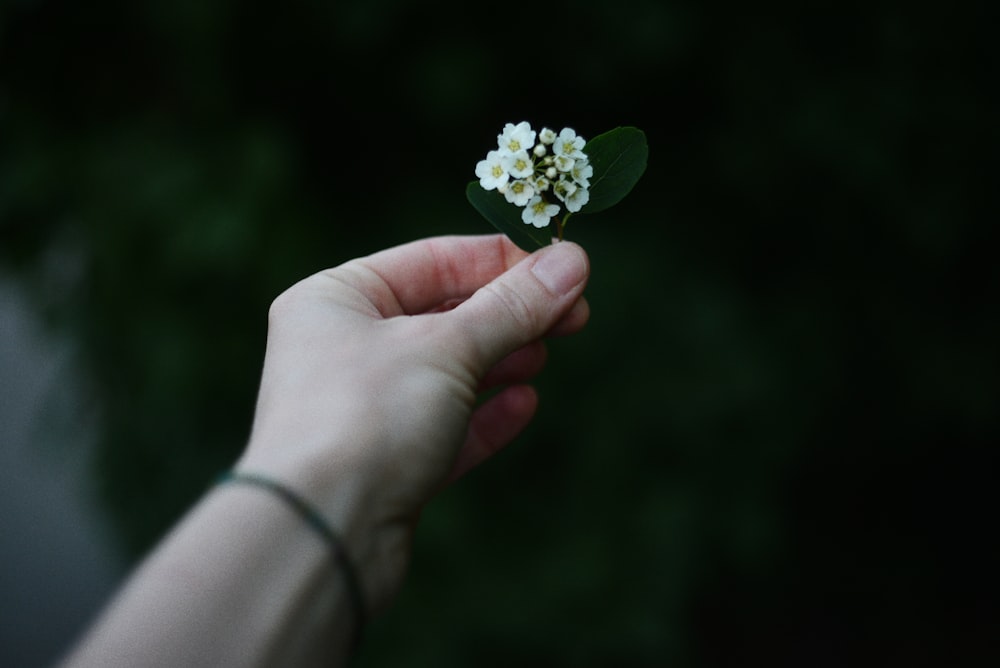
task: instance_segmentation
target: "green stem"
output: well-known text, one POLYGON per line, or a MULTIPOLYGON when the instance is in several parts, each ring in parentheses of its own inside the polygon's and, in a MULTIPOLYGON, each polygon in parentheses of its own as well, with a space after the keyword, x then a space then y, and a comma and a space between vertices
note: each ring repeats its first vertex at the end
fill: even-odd
POLYGON ((558 240, 561 241, 563 240, 564 229, 566 225, 571 214, 570 212, 567 212, 565 216, 558 223, 558 240))

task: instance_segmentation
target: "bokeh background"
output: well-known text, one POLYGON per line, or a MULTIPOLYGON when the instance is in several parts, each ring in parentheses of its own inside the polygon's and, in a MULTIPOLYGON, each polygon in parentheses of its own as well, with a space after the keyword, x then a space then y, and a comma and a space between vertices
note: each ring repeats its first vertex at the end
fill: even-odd
POLYGON ((246 2, 186 0, 7 0, 0 10, 0 274, 11 291, 3 321, 8 357, 3 419, 33 423, 21 431, 36 462, 30 484, 8 486, 4 498, 5 665, 41 665, 62 650, 128 566, 145 553, 243 447, 251 417, 270 301, 289 284, 318 270, 419 236, 492 232, 464 199, 463 189, 505 122, 575 127, 585 138, 623 124, 645 129, 651 150, 647 174, 626 201, 603 215, 573 219, 567 233, 592 255, 591 322, 585 333, 551 343, 538 420, 508 451, 439 497, 425 513, 408 584, 392 610, 369 628, 358 666, 688 666, 997 665, 998 634, 994 501, 1000 389, 997 250, 997 26, 990 2, 821 2, 705 3, 688 0, 626 0, 507 5, 405 0, 246 2), (31 493, 73 487, 97 499, 95 529, 31 493), (49 549, 46 537, 84 532, 104 547, 49 549), (24 392, 44 371, 59 400, 24 392))

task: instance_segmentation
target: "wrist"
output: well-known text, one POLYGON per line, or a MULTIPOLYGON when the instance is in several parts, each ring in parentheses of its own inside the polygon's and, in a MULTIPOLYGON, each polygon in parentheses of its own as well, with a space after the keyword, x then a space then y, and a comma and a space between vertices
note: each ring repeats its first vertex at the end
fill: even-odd
POLYGON ((338 450, 326 449, 323 457, 274 457, 262 455, 268 450, 255 448, 253 443, 234 467, 235 472, 262 476, 279 483, 307 503, 340 540, 346 558, 353 568, 364 605, 370 616, 386 608, 402 582, 410 556, 412 528, 409 522, 384 511, 378 488, 369 472, 334 454, 338 450))

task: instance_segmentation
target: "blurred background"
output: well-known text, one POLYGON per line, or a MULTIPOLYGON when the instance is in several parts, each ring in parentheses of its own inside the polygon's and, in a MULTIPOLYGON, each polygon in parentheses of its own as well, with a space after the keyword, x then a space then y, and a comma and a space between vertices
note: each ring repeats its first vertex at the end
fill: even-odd
POLYGON ((998 633, 994 502, 1000 390, 997 249, 997 28, 990 3, 832 2, 701 3, 688 0, 553 1, 539 5, 475 5, 445 1, 263 2, 5 0, 0 9, 0 569, 0 665, 45 666, 63 651, 128 570, 235 457, 247 437, 263 350, 267 306, 291 282, 356 256, 427 235, 492 233, 464 198, 464 187, 506 121, 574 128, 586 138, 624 124, 645 129, 650 148, 649 169, 629 198, 606 214, 574 218, 566 232, 592 255, 591 324, 580 336, 551 342, 538 420, 510 449, 436 499, 423 518, 410 578, 396 605, 369 628, 358 666, 690 666, 997 665, 998 633))

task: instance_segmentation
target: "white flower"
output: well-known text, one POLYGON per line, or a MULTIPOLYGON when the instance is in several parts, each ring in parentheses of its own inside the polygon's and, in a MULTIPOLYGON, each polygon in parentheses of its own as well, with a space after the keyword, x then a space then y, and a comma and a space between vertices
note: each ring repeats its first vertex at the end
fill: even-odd
POLYGON ((501 156, 501 164, 503 169, 516 179, 521 179, 530 176, 534 171, 534 164, 527 150, 522 149, 514 153, 506 153, 501 156))
POLYGON ((554 186, 553 191, 557 198, 563 202, 569 212, 578 212, 589 200, 589 192, 586 187, 581 187, 571 181, 562 179, 554 186))
POLYGON ((564 203, 569 212, 576 212, 580 211, 582 207, 588 203, 589 199, 589 190, 586 188, 580 187, 582 188, 577 188, 565 198, 564 203))
POLYGON ((480 181, 480 185, 487 190, 492 190, 506 185, 509 179, 509 175, 507 171, 500 162, 503 155, 501 151, 493 150, 488 152, 486 159, 478 161, 475 172, 480 181))
POLYGON ((516 153, 522 150, 528 151, 532 149, 535 143, 536 132, 531 129, 530 125, 527 121, 523 121, 516 126, 511 123, 506 124, 502 134, 498 135, 498 147, 503 151, 511 153, 516 153))
POLYGON ((565 128, 557 135, 552 129, 544 128, 537 134, 526 121, 517 124, 507 123, 502 133, 497 136, 498 148, 488 152, 487 157, 476 164, 476 174, 485 190, 497 190, 511 204, 524 208, 521 215, 523 222, 544 229, 560 211, 560 206, 544 198, 541 194, 551 190, 568 212, 578 212, 589 200, 588 186, 593 170, 583 149, 587 143, 570 128, 565 128))
POLYGON ((549 223, 551 218, 557 214, 559 210, 558 206, 547 202, 537 195, 530 200, 522 213, 522 219, 526 224, 530 224, 538 228, 545 228, 549 223))
POLYGON ((549 179, 545 175, 539 174, 529 178, 536 192, 544 192, 548 190, 551 184, 549 179))
POLYGON ((589 180, 593 175, 593 167, 589 164, 589 160, 585 159, 575 160, 574 166, 571 171, 571 177, 577 184, 587 189, 590 185, 589 180))
POLYGON ((556 196, 559 200, 564 201, 577 190, 577 186, 573 183, 564 179, 560 179, 554 186, 553 191, 556 196))
POLYGON ((504 194, 507 201, 517 206, 522 207, 528 203, 535 194, 535 188, 529 181, 523 180, 515 180, 508 184, 508 186, 504 194))
POLYGON ((572 171, 575 165, 575 159, 563 155, 555 156, 555 167, 559 172, 568 173, 572 171))
POLYGON ((554 151, 557 156, 564 156, 572 159, 585 158, 586 156, 582 150, 587 142, 581 137, 577 136, 574 130, 570 128, 564 128, 554 142, 554 151))

